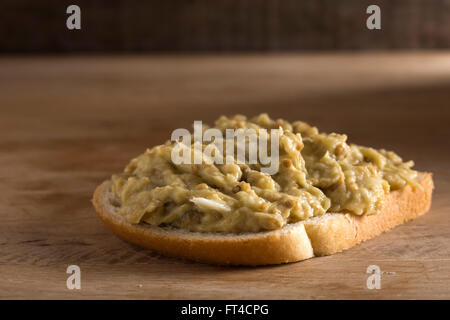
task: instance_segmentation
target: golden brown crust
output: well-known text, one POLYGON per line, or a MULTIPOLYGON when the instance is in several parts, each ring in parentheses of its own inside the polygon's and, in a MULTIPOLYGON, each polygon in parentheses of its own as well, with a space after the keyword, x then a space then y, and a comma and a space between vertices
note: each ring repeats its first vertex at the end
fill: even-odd
POLYGON ((421 173, 418 181, 424 189, 408 187, 390 193, 383 209, 379 214, 370 216, 358 216, 338 213, 330 214, 289 225, 279 230, 240 235, 230 235, 195 233, 176 229, 160 228, 142 224, 134 225, 127 222, 114 211, 118 209, 111 205, 110 182, 106 181, 95 190, 93 201, 94 207, 102 220, 111 230, 124 240, 169 256, 216 264, 245 265, 256 265, 277 264, 304 260, 314 256, 329 255, 349 248, 361 242, 377 236, 381 233, 427 212, 431 204, 431 199, 433 184, 431 173, 421 173))
POLYGON ((421 173, 418 182, 423 186, 423 190, 419 188, 415 188, 408 186, 400 190, 394 191, 389 194, 385 204, 380 214, 367 216, 357 216, 349 214, 333 214, 333 217, 318 223, 306 223, 306 230, 311 241, 316 256, 329 255, 352 247, 361 242, 372 238, 388 230, 409 220, 414 219, 428 211, 430 207, 433 187, 432 173, 421 173))

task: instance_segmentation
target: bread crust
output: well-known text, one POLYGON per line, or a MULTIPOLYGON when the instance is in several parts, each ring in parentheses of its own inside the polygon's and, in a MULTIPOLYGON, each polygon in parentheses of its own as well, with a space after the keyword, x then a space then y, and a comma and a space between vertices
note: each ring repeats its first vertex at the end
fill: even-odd
POLYGON ((92 202, 99 216, 108 227, 121 238, 132 243, 149 249, 164 255, 207 263, 226 265, 249 265, 253 266, 294 262, 311 258, 317 256, 330 255, 352 247, 361 242, 372 238, 398 225, 415 218, 427 212, 431 204, 432 191, 434 186, 431 173, 420 173, 417 181, 424 188, 416 188, 409 186, 392 192, 388 195, 384 206, 379 214, 368 216, 357 216, 349 214, 335 213, 330 213, 304 221, 289 225, 279 230, 235 235, 229 234, 198 233, 177 229, 156 227, 145 224, 132 225, 116 213, 118 208, 113 206, 111 202, 113 196, 110 190, 111 182, 106 181, 96 188, 92 202))

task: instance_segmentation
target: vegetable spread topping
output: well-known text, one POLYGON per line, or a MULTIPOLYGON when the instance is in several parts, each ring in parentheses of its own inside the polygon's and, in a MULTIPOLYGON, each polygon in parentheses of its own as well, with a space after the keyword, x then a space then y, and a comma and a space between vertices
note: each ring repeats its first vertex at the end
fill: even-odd
POLYGON ((174 162, 172 156, 175 147, 181 144, 176 141, 169 141, 162 145, 154 147, 131 161, 126 167, 123 173, 112 176, 112 190, 117 200, 118 212, 128 221, 135 224, 142 222, 155 226, 168 226, 201 232, 241 233, 280 229, 287 224, 297 222, 329 212, 349 213, 357 215, 377 214, 383 206, 387 194, 392 190, 400 189, 409 184, 415 186, 416 171, 412 170, 413 161, 405 162, 393 152, 348 144, 346 135, 320 133, 318 129, 300 121, 290 123, 283 120, 271 120, 266 113, 249 120, 240 114, 230 118, 223 116, 216 121, 214 128, 223 133, 228 129, 254 129, 257 136, 266 140, 266 145, 270 149, 272 137, 263 134, 263 130, 278 129, 278 170, 273 174, 262 172, 265 164, 249 161, 249 153, 246 149, 244 162, 220 153, 218 145, 227 143, 226 138, 201 144, 196 149, 194 139, 183 145, 185 150, 194 156, 199 149, 205 151, 210 145, 213 156, 226 159, 219 164, 204 158, 197 165, 174 162))

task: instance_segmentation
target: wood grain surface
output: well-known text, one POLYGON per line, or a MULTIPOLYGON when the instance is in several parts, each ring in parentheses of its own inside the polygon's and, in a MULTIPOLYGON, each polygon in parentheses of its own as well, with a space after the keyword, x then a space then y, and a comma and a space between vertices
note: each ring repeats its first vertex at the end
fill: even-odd
POLYGON ((443 52, 405 53, 339 54, 256 56, 169 56, 1 57, 0 62, 0 298, 74 299, 87 298, 231 299, 242 298, 271 299, 347 299, 450 298, 450 127, 450 53, 443 52), (342 253, 291 264, 258 268, 219 267, 165 258, 126 243, 115 236, 101 223, 89 202, 94 188, 113 173, 122 170, 128 160, 152 146, 164 142, 174 128, 190 128, 194 120, 212 121, 222 114, 238 113, 251 115, 266 111, 273 117, 306 120, 324 130, 348 133, 352 142, 395 150, 406 159, 414 159, 418 170, 434 172, 436 187, 431 211, 426 215, 342 253), (366 288, 367 267, 373 264, 379 266, 383 272, 380 291, 366 288), (81 267, 81 290, 68 290, 66 268, 73 263, 81 267))

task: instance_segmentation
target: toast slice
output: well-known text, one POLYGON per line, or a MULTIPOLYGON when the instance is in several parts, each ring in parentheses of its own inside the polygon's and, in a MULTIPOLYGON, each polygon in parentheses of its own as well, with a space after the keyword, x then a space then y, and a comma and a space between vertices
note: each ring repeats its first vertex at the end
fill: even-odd
POLYGON ((94 206, 101 219, 113 232, 126 241, 168 256, 208 263, 226 265, 249 265, 253 266, 294 262, 318 256, 330 255, 345 250, 409 220, 414 219, 428 211, 431 204, 433 185, 432 174, 423 172, 418 175, 417 181, 423 188, 409 186, 389 193, 382 211, 378 215, 362 216, 340 213, 329 213, 300 222, 288 225, 278 230, 264 232, 236 234, 198 233, 179 229, 156 227, 142 223, 136 225, 129 223, 117 213, 118 207, 113 205, 114 201, 110 181, 106 181, 97 188, 94 194, 93 201, 94 206))

